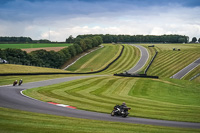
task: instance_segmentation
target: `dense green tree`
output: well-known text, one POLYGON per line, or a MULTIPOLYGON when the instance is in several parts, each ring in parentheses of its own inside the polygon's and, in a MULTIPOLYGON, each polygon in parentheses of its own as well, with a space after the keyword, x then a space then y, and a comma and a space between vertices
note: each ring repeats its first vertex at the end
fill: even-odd
POLYGON ((81 39, 82 38, 78 37, 74 39, 74 44, 82 45, 80 43, 81 39))
POLYGON ((77 54, 79 54, 83 52, 83 51, 80 45, 76 44, 74 44, 75 49, 77 54))
POLYGON ((61 51, 56 52, 58 53, 58 59, 57 60, 60 64, 60 66, 58 68, 62 65, 71 58, 68 57, 70 57, 69 53, 67 58, 66 55, 61 51))
POLYGON ((197 40, 197 38, 195 37, 192 38, 192 43, 195 43, 197 40))
POLYGON ((98 43, 98 45, 102 44, 103 42, 102 38, 99 36, 94 36, 94 39, 96 39, 98 43))
POLYGON ((6 56, 4 50, 0 49, 0 58, 2 59, 6 59, 6 56))
POLYGON ((74 57, 77 53, 76 54, 76 50, 74 46, 75 45, 72 45, 68 47, 69 55, 70 53, 71 57, 74 57))
POLYGON ((200 37, 198 40, 199 44, 200 42, 200 37))
POLYGON ((94 37, 91 38, 92 42, 92 47, 97 47, 98 45, 98 40, 94 37))
POLYGON ((70 35, 66 40, 67 43, 73 43, 74 41, 74 39, 72 35, 70 35))
POLYGON ((71 57, 71 56, 67 47, 65 48, 60 50, 59 52, 61 52, 65 55, 65 59, 66 61, 72 58, 71 57))
POLYGON ((45 66, 49 66, 48 59, 49 61, 49 56, 48 58, 49 55, 47 51, 43 49, 40 50, 32 51, 30 54, 34 60, 33 59, 34 64, 38 65, 36 66, 42 66, 40 67, 45 66))
POLYGON ((79 42, 81 47, 83 51, 86 51, 87 49, 86 42, 82 39, 81 38, 80 42, 79 42))

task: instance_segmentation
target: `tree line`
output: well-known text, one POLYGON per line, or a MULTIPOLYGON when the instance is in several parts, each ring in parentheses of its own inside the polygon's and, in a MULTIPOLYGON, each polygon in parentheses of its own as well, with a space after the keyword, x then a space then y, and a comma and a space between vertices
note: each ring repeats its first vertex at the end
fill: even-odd
POLYGON ((32 40, 32 38, 28 37, 4 37, 0 36, 0 43, 53 43, 49 40, 45 39, 36 40, 32 40))
POLYGON ((3 59, 7 60, 9 63, 13 64, 17 64, 28 65, 45 67, 56 68, 60 68, 62 65, 73 57, 85 51, 98 46, 102 43, 102 38, 99 36, 94 36, 92 37, 88 37, 81 39, 80 38, 75 40, 73 45, 70 46, 60 50, 60 51, 57 52, 53 51, 47 51, 42 49, 40 50, 33 51, 30 53, 25 52, 27 51, 23 51, 20 49, 14 49, 10 48, 4 49, 0 49, 0 58, 3 59))
MULTIPOLYGON (((116 35, 104 34, 106 35, 100 34, 96 35, 88 34, 86 35, 79 35, 75 38, 83 38, 96 36, 100 36, 103 40, 104 43, 112 43, 112 42, 116 43, 120 42, 133 43, 188 43, 189 41, 189 37, 184 35, 162 35, 158 36, 154 35, 116 35)), ((66 39, 66 42, 70 41, 73 42, 73 39, 71 35, 70 37, 66 39)))

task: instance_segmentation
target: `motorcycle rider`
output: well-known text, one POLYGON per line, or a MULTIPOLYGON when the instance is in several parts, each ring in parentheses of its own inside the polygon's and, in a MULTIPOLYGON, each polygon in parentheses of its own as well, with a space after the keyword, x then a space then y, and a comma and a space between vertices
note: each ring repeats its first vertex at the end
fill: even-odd
POLYGON ((126 103, 124 101, 120 107, 121 112, 124 113, 125 113, 125 108, 127 108, 126 103))
POLYGON ((13 83, 13 87, 14 86, 17 84, 17 80, 16 79, 13 83))
POLYGON ((19 80, 19 84, 18 85, 20 86, 22 84, 23 80, 21 80, 23 79, 19 80))
POLYGON ((118 105, 114 106, 114 110, 111 112, 111 116, 116 116, 114 115, 118 116, 127 117, 129 113, 128 114, 128 110, 132 109, 127 107, 125 102, 123 102, 122 105, 118 105))
POLYGON ((124 101, 120 107, 122 109, 127 108, 126 103, 124 101))

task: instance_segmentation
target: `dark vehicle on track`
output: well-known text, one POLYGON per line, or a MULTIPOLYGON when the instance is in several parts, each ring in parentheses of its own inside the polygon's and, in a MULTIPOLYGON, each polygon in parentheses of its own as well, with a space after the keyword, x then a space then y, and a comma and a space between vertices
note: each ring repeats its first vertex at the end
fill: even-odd
POLYGON ((21 80, 20 80, 18 85, 20 86, 23 82, 22 78, 21 80))
POLYGON ((17 85, 17 80, 13 82, 13 86, 17 85))
POLYGON ((127 117, 129 113, 128 110, 132 109, 131 108, 125 107, 119 105, 115 105, 117 106, 114 106, 114 110, 111 112, 111 116, 116 116, 114 115, 118 116, 127 117))

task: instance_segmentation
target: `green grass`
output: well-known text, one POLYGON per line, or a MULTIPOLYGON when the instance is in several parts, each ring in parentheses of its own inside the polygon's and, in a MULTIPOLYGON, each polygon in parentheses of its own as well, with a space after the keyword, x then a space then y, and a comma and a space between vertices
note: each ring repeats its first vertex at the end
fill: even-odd
POLYGON ((156 75, 160 77, 170 77, 188 65, 200 57, 200 46, 199 44, 195 45, 191 44, 155 44, 156 48, 159 52, 157 56, 149 69, 147 73, 149 75, 156 75), (173 47, 182 49, 180 50, 182 51, 172 51, 173 47))
POLYGON ((135 124, 124 123, 114 122, 103 121, 91 120, 74 118, 43 114, 27 112, 3 108, 0 108, 0 132, 3 133, 17 133, 15 132, 24 133, 26 132, 31 133, 84 133, 114 133, 112 132, 119 133, 133 133, 131 132, 139 133, 143 132, 154 133, 166 132, 167 133, 196 133, 200 131, 199 129, 176 128, 169 127, 153 126, 149 125, 135 124))
POLYGON ((70 105, 75 106, 79 109, 96 111, 99 112, 110 113, 112 109, 115 104, 120 104, 125 101, 132 109, 129 116, 143 117, 147 118, 160 119, 179 121, 200 122, 200 99, 199 95, 200 91, 200 84, 193 84, 193 82, 171 79, 167 79, 163 80, 159 79, 129 78, 108 76, 105 77, 96 77, 78 80, 68 82, 49 86, 26 90, 24 93, 29 96, 33 97, 40 100, 49 101, 70 105))
POLYGON ((196 83, 200 83, 200 76, 196 78, 192 81, 198 82, 196 83))
POLYGON ((96 71, 104 68, 120 54, 122 47, 121 45, 103 44, 104 47, 89 54, 83 57, 79 60, 73 65, 71 66, 67 69, 68 71, 79 72, 85 72, 96 71))
POLYGON ((15 48, 22 49, 31 48, 35 48, 50 47, 66 47, 72 45, 70 44, 66 44, 68 43, 64 44, 56 44, 52 43, 51 45, 51 43, 47 43, 47 44, 44 43, 40 44, 42 43, 36 44, 31 44, 27 43, 29 44, 0 44, 0 48, 4 49, 7 48, 15 48))
MULTIPOLYGON (((120 54, 122 46, 121 48, 120 45, 104 44, 105 47, 101 49, 87 55, 79 60, 73 65, 66 70, 78 72, 88 72, 92 70, 94 71, 99 70, 105 67, 106 66, 120 54)), ((140 57, 140 53, 139 49, 130 45, 124 44, 124 51, 121 57, 107 69, 99 74, 109 74, 120 73, 130 69, 137 63, 140 57)))
POLYGON ((57 69, 42 67, 30 66, 22 65, 6 64, 0 64, 0 71, 1 69, 0 73, 34 73, 39 72, 37 73, 42 72, 59 72, 63 73, 67 72, 65 70, 57 69))

